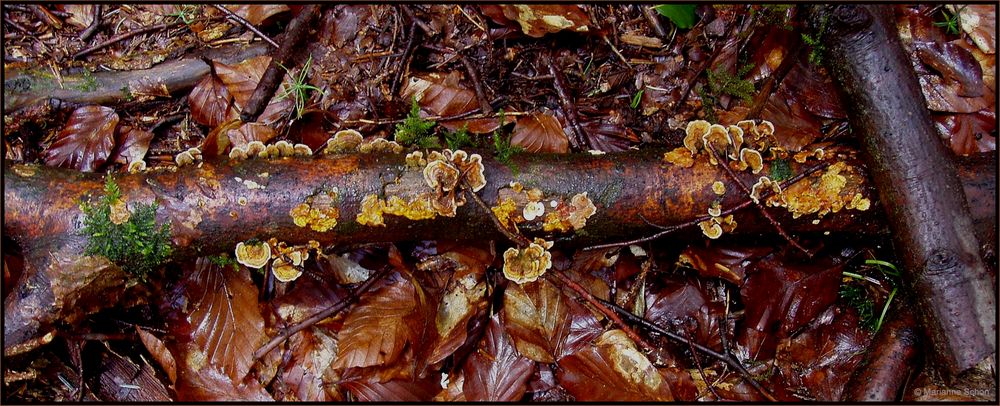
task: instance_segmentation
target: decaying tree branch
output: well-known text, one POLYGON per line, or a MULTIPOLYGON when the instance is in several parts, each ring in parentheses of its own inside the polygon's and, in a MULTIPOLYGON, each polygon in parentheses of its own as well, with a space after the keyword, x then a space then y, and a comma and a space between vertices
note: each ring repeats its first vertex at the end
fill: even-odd
POLYGON ((209 67, 202 58, 233 64, 253 57, 267 54, 267 45, 256 43, 248 46, 231 46, 208 51, 202 54, 162 63, 149 69, 117 72, 96 72, 89 74, 63 74, 58 81, 46 70, 31 70, 13 74, 8 71, 4 81, 4 98, 3 113, 8 114, 51 98, 73 103, 114 105, 140 95, 156 95, 165 96, 184 92, 195 86, 209 71, 209 67))
MULTIPOLYGON (((493 218, 471 201, 458 208, 455 217, 437 216, 414 220, 385 211, 383 226, 357 221, 365 205, 377 200, 406 202, 434 191, 427 183, 422 168, 407 164, 402 153, 327 155, 311 158, 287 158, 200 162, 169 171, 116 176, 123 201, 129 204, 158 202, 157 222, 170 225, 174 260, 233 251, 236 242, 276 237, 290 244, 392 241, 428 239, 504 239, 493 223, 493 218), (310 213, 308 218, 293 218, 293 213, 310 213)), ((530 237, 544 234, 561 246, 626 238, 655 231, 646 221, 670 227, 704 215, 716 203, 732 208, 748 199, 718 167, 699 159, 689 168, 662 162, 663 150, 650 149, 620 153, 559 155, 525 154, 515 156, 512 163, 517 172, 484 154, 486 186, 477 192, 484 203, 497 207, 501 196, 510 196, 516 180, 526 191, 537 189, 547 212, 559 214, 574 197, 585 193, 596 209, 581 228, 543 233, 544 216, 518 223, 519 230, 530 237), (712 185, 720 182, 728 192, 718 196, 712 185)), ((90 295, 105 295, 122 290, 122 276, 116 273, 108 280, 64 273, 93 258, 82 256, 88 237, 81 232, 84 217, 79 204, 101 198, 105 178, 100 174, 4 162, 4 232, 24 251, 26 267, 21 279, 5 303, 5 350, 48 332, 60 318, 56 309, 73 308, 80 298, 71 294, 77 286, 86 286, 90 295)), ((786 210, 774 208, 772 213, 790 233, 811 233, 821 238, 822 231, 876 233, 883 229, 873 204, 870 210, 843 209, 818 219, 812 214, 795 218, 786 210)), ((753 209, 734 212, 735 233, 772 233, 774 228, 753 209)), ((848 153, 827 156, 840 167, 857 171, 845 189, 870 195, 860 163, 848 153)), ((815 172, 786 188, 784 192, 809 197, 829 169, 815 172)), ((800 163, 790 162, 792 176, 829 161, 800 163)), ((979 220, 994 224, 994 206, 983 206, 979 220)), ((994 160, 986 167, 969 172, 989 178, 995 171, 994 160)), ((743 170, 736 174, 748 185, 760 176, 743 170)), ((690 228, 677 235, 704 238, 700 229, 690 228)), ((992 181, 975 187, 994 188, 992 181)))
POLYGON ((843 401, 867 401, 890 402, 898 400, 918 358, 920 338, 917 322, 910 308, 903 306, 898 306, 892 317, 877 334, 868 352, 846 386, 843 396, 843 401))
POLYGON ((905 277, 911 286, 936 357, 947 374, 954 376, 986 362, 995 362, 996 320, 995 283, 981 258, 966 200, 957 190, 961 184, 955 170, 948 162, 945 149, 937 136, 909 58, 902 47, 891 16, 891 6, 844 5, 812 7, 810 21, 816 27, 827 27, 822 39, 829 49, 824 59, 844 93, 852 129, 859 135, 871 173, 896 243, 896 250, 906 270, 905 277))

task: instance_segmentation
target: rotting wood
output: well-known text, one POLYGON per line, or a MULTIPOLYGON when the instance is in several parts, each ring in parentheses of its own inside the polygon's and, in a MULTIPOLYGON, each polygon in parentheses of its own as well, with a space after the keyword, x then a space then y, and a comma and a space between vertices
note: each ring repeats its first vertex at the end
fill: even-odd
POLYGON ((824 60, 842 91, 853 131, 857 133, 894 238, 896 251, 905 269, 904 279, 911 288, 936 358, 946 375, 953 377, 977 367, 988 372, 996 357, 996 320, 995 283, 979 254, 980 248, 973 231, 974 223, 965 198, 956 190, 961 183, 936 132, 910 60, 900 42, 890 6, 846 5, 814 6, 809 9, 809 20, 814 27, 828 27, 820 34, 827 49, 824 60))

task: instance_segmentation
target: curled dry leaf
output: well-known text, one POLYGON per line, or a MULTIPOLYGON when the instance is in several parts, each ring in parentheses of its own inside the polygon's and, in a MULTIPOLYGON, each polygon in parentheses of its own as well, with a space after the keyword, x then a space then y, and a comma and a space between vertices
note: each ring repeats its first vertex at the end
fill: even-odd
POLYGON ((464 379, 463 392, 467 401, 507 402, 520 400, 526 389, 526 384, 531 375, 534 365, 533 361, 519 354, 514 347, 503 326, 499 314, 492 317, 478 351, 470 355, 463 368, 464 379))
POLYGON ((559 361, 558 382, 578 401, 622 401, 669 402, 674 400, 666 380, 647 358, 621 330, 610 330, 602 335, 594 345, 589 345, 559 361))
POLYGON ((55 142, 43 153, 46 165, 73 168, 81 171, 92 172, 102 167, 109 158, 115 143, 115 130, 120 119, 113 108, 94 105, 77 108, 71 115, 66 125, 57 136, 55 142))
POLYGON ((523 148, 528 152, 543 153, 569 153, 569 140, 561 125, 554 115, 536 112, 528 116, 519 119, 513 130, 511 137, 511 144, 523 148))
POLYGON ((423 317, 418 308, 417 287, 398 273, 386 277, 386 283, 381 287, 364 295, 348 314, 343 327, 338 334, 338 355, 333 367, 340 369, 355 367, 384 366, 394 363, 403 353, 408 344, 418 342, 423 317))
POLYGON ((94 4, 66 4, 61 6, 63 10, 71 15, 66 19, 65 22, 79 29, 84 29, 91 25, 95 17, 96 7, 94 4))
POLYGON ((586 32, 590 31, 591 22, 585 11, 579 5, 561 4, 548 5, 544 4, 501 5, 504 16, 508 19, 519 23, 524 34, 532 37, 539 38, 549 33, 554 33, 565 30, 580 32, 586 32))
POLYGON ((503 316, 507 331, 511 336, 519 353, 534 361, 548 363, 556 362, 586 346, 600 334, 602 329, 597 319, 588 311, 577 303, 569 299, 555 286, 547 280, 544 279, 524 284, 509 284, 504 294, 503 316))
MULTIPOLYGON (((402 97, 408 104, 414 97, 422 110, 428 113, 442 117, 447 117, 470 113, 479 109, 476 93, 463 84, 464 79, 461 73, 457 71, 452 71, 447 73, 432 73, 411 77, 402 91, 402 97)), ((491 118, 467 120, 453 120, 441 121, 440 125, 452 131, 457 131, 467 126, 468 131, 475 134, 489 133, 499 127, 499 120, 491 118)))
POLYGON ((659 325, 671 327, 676 331, 682 331, 685 336, 692 332, 691 339, 695 342, 714 348, 721 348, 720 329, 718 321, 724 316, 725 305, 719 301, 713 301, 708 289, 700 278, 669 278, 646 291, 646 309, 645 318, 659 325))
MULTIPOLYGON (((248 102, 272 59, 268 56, 258 56, 246 60, 235 65, 230 65, 216 61, 213 64, 219 79, 223 82, 241 110, 248 102)), ((289 98, 273 97, 257 121, 266 124, 272 124, 292 110, 294 102, 289 98)), ((281 86, 288 86, 286 74, 285 81, 281 86)), ((280 88, 277 94, 281 93, 280 88)))
POLYGON ((432 346, 431 354, 427 361, 430 365, 440 362, 453 353, 467 341, 469 321, 478 314, 484 313, 487 303, 485 276, 487 267, 494 257, 489 252, 471 247, 462 249, 456 249, 425 260, 420 269, 425 270, 429 268, 426 264, 440 264, 434 268, 452 268, 449 280, 437 309, 435 324, 437 335, 432 346))
POLYGON ((188 96, 188 101, 192 119, 198 123, 213 128, 237 118, 239 114, 234 103, 234 98, 223 81, 216 75, 210 72, 193 88, 188 96))
POLYGON ((428 377, 412 380, 401 378, 391 379, 387 381, 381 381, 376 377, 358 380, 346 380, 342 385, 361 402, 429 402, 441 388, 440 383, 436 379, 439 374, 429 374, 428 377))
POLYGON ((242 17, 255 26, 259 26, 269 18, 273 16, 290 10, 288 6, 284 4, 233 4, 223 6, 239 16, 242 17))
POLYGON ((323 326, 317 326, 301 331, 289 339, 289 349, 291 360, 282 369, 283 373, 281 378, 290 390, 282 401, 341 401, 345 400, 336 383, 340 378, 330 366, 336 358, 337 352, 336 334, 323 326))
POLYGON ((119 131, 117 145, 112 156, 111 160, 117 163, 125 165, 143 160, 150 146, 153 137, 153 133, 136 127, 125 125, 119 131))
POLYGON ((947 5, 948 9, 954 13, 959 13, 959 23, 963 31, 965 31, 980 50, 987 54, 995 54, 996 46, 996 4, 963 4, 961 5, 947 5))

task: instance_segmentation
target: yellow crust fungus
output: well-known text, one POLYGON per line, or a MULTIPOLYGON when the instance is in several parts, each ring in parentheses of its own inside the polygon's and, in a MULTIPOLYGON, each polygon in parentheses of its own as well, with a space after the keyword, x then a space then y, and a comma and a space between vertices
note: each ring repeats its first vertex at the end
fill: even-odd
MULTIPOLYGON (((490 208, 491 210, 503 226, 513 229, 516 229, 515 225, 516 219, 515 219, 517 208, 516 202, 510 196, 502 199, 498 205, 490 208)), ((555 213, 550 213, 551 215, 555 213)))
POLYGON ((665 162, 685 168, 690 168, 694 165, 693 155, 689 149, 685 147, 678 147, 664 154, 663 159, 665 162))
POLYGON ((587 219, 596 213, 596 207, 592 202, 587 195, 587 191, 574 195, 571 199, 572 210, 567 220, 576 231, 586 226, 587 219))
POLYGON ((309 197, 306 201, 292 208, 289 213, 296 225, 300 227, 304 227, 309 226, 313 231, 324 232, 336 227, 339 214, 339 210, 336 206, 339 200, 336 191, 327 191, 309 197))
POLYGON ((504 275, 507 279, 519 284, 535 281, 547 271, 552 266, 551 257, 551 253, 547 250, 552 247, 553 243, 535 237, 534 242, 530 243, 525 249, 511 248, 507 249, 503 255, 504 260, 503 271, 504 275))
POLYGON ((361 210, 355 220, 360 224, 370 226, 385 226, 383 216, 383 202, 379 199, 377 195, 372 194, 364 197, 361 203, 361 210))

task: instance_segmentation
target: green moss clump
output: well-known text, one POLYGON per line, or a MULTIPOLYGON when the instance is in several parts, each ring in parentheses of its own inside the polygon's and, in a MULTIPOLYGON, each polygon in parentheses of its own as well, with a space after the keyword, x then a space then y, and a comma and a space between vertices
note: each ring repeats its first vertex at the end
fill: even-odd
POLYGON ((783 181, 792 177, 792 170, 789 163, 786 159, 778 159, 773 161, 769 169, 769 177, 773 180, 779 182, 783 181))
POLYGON ((402 123, 397 124, 394 137, 396 142, 405 146, 415 146, 419 148, 439 148, 440 144, 438 140, 434 135, 432 131, 437 122, 430 120, 425 120, 419 116, 420 108, 415 97, 413 98, 410 112, 407 117, 402 123))
POLYGON ((509 167, 516 176, 520 170, 512 162, 512 157, 517 154, 523 151, 522 147, 512 145, 511 140, 513 134, 504 134, 503 130, 506 124, 504 110, 499 110, 499 127, 494 131, 493 136, 495 154, 497 161, 509 167))
POLYGON ((82 231, 88 238, 85 255, 96 255, 103 256, 143 280, 153 270, 168 259, 172 252, 169 224, 157 225, 155 218, 158 203, 147 204, 135 203, 130 211, 126 204, 120 200, 121 193, 116 181, 109 175, 106 180, 103 197, 96 203, 81 203, 80 207, 84 214, 84 226, 82 231))

